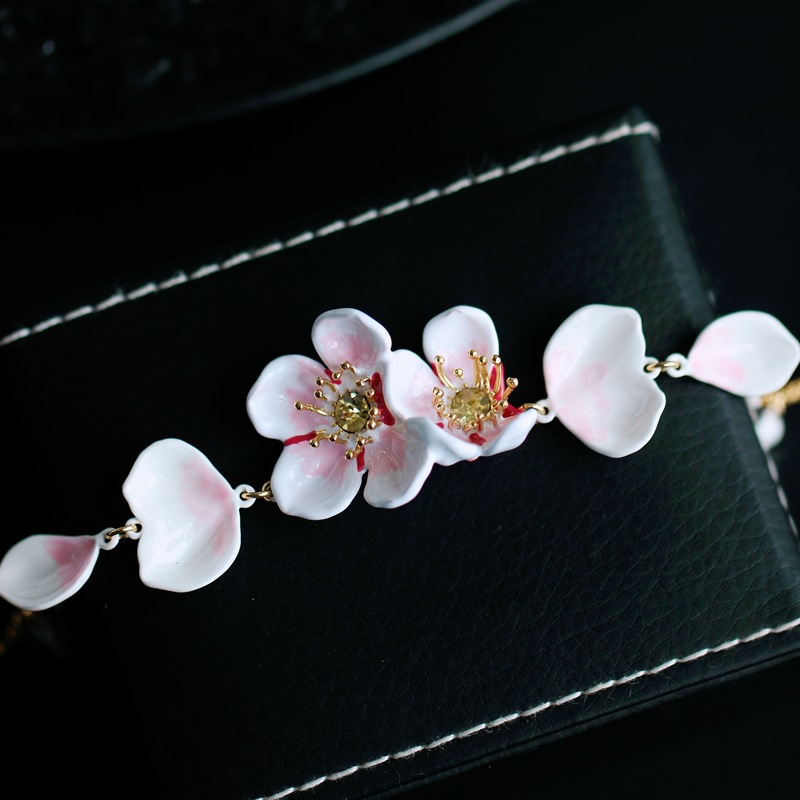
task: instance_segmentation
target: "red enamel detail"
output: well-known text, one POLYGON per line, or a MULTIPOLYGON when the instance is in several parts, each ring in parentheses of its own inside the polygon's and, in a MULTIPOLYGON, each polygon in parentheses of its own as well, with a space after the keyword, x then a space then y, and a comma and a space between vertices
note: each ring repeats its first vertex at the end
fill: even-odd
POLYGON ((444 423, 440 421, 441 422, 437 422, 436 425, 441 428, 444 428, 444 423))
POLYGON ((356 464, 358 472, 362 472, 365 468, 365 452, 362 450, 356 457, 356 464))
POLYGON ((284 441, 284 445, 291 445, 304 442, 307 442, 313 439, 317 435, 317 431, 312 431, 306 434, 298 435, 291 437, 284 441))
POLYGON ((472 433, 469 437, 470 442, 481 446, 485 444, 486 440, 477 433, 472 433))
POLYGON ((333 377, 333 373, 330 369, 325 369, 325 373, 328 378, 333 384, 337 385, 341 384, 341 380, 334 380, 333 377))
POLYGON ((370 385, 374 392, 374 399, 379 410, 382 423, 388 426, 393 426, 395 423, 395 419, 387 407, 385 403, 382 387, 382 379, 379 373, 375 372, 371 379, 370 385))
POLYGON ((503 412, 501 417, 506 418, 511 417, 521 413, 523 413, 520 409, 509 404, 503 412))
MULTIPOLYGON (((505 373, 504 366, 502 363, 499 367, 500 373, 500 387, 498 391, 494 396, 494 399, 499 400, 502 396, 505 390, 505 373)), ((497 376, 498 366, 494 365, 490 374, 490 386, 495 385, 495 381, 497 376)))

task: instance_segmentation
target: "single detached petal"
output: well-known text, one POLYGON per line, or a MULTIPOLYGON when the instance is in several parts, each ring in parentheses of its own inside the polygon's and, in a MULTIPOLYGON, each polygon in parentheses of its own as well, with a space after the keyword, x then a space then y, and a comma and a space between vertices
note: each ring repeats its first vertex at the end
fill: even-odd
POLYGON ((333 371, 337 370, 343 362, 351 362, 357 373, 370 375, 378 368, 380 360, 391 348, 391 339, 387 330, 376 321, 361 311, 349 307, 326 312, 319 316, 313 324, 311 336, 314 347, 322 361, 333 371))
POLYGON ((612 457, 622 457, 637 451, 649 441, 655 431, 666 401, 664 394, 644 370, 647 360, 640 316, 633 308, 599 305, 588 305, 573 313, 557 330, 546 347, 544 355, 544 373, 548 396, 546 403, 566 427, 590 448, 612 457))
POLYGON ((14 606, 31 611, 41 611, 62 602, 76 593, 87 581, 95 565, 100 548, 97 536, 64 536, 44 534, 35 534, 16 543, 6 554, 0 564, 0 595, 14 606))
POLYGON ((393 508, 403 505, 416 497, 429 474, 434 462, 418 420, 411 419, 406 423, 382 430, 380 438, 365 448, 365 460, 368 471, 364 493, 364 498, 370 505, 381 508, 393 508))
POLYGON ((312 520, 328 519, 347 508, 358 492, 363 476, 358 470, 356 460, 348 461, 344 456, 345 448, 327 441, 322 441, 318 447, 311 447, 306 441, 285 446, 275 465, 270 482, 273 495, 279 507, 284 513, 312 520))
POLYGON ((757 311, 740 311, 718 318, 702 331, 690 351, 683 372, 699 381, 710 384, 740 396, 752 397, 777 391, 788 382, 800 362, 800 342, 772 315, 757 311))
POLYGON ((299 401, 313 405, 317 403, 313 393, 318 388, 314 381, 325 374, 325 368, 315 360, 299 355, 287 355, 275 359, 266 366, 249 392, 246 405, 248 414, 255 428, 262 436, 283 441, 299 435, 307 434, 319 426, 313 413, 296 409, 295 403, 299 401))
POLYGON ((491 317, 483 310, 470 306, 459 305, 441 313, 429 321, 423 331, 423 349, 426 359, 432 363, 436 356, 443 356, 448 371, 459 367, 467 371, 472 369, 472 361, 468 356, 469 350, 475 350, 479 354, 488 358, 500 354, 497 333, 491 317))
POLYGON ((139 455, 122 489, 132 511, 143 527, 137 548, 141 579, 147 586, 178 592, 187 592, 203 587, 225 572, 237 556, 240 546, 239 496, 200 451, 185 442, 175 439, 167 439, 152 444, 139 455))

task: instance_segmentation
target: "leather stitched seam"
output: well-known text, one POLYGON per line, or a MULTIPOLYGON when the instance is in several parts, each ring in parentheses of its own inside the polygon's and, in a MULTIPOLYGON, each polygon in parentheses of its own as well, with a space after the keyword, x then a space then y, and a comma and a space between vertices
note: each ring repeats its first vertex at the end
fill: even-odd
POLYGON ((188 274, 184 272, 160 282, 150 282, 130 292, 118 292, 96 305, 84 305, 62 315, 54 316, 31 327, 24 327, 0 339, 1 347, 76 319, 205 277, 254 260, 351 228, 413 208, 475 186, 526 170, 534 166, 550 162, 571 154, 607 144, 632 136, 649 135, 656 139, 660 138, 658 129, 652 122, 646 121, 634 125, 623 123, 600 134, 591 135, 567 145, 559 145, 541 153, 531 155, 509 165, 496 167, 476 175, 462 178, 440 188, 434 188, 413 197, 408 197, 379 208, 370 209, 349 219, 339 219, 312 231, 307 231, 282 241, 276 241, 258 248, 238 253, 218 262, 203 266, 188 274))
POLYGON ((771 635, 786 633, 800 626, 800 617, 775 627, 766 627, 747 636, 734 638, 713 647, 705 647, 686 656, 672 658, 655 667, 636 671, 622 677, 600 682, 587 689, 574 691, 555 700, 544 702, 520 712, 515 712, 442 737, 425 745, 416 746, 371 760, 309 781, 257 799, 262 800, 281 800, 291 795, 311 790, 324 783, 338 780, 383 763, 407 758, 421 752, 433 750, 459 739, 464 739, 481 731, 496 728, 520 719, 532 718, 550 708, 565 705, 583 697, 594 695, 615 687, 631 683, 641 678, 662 673, 678 665, 693 662, 710 655, 733 649, 738 646, 756 641, 771 635))

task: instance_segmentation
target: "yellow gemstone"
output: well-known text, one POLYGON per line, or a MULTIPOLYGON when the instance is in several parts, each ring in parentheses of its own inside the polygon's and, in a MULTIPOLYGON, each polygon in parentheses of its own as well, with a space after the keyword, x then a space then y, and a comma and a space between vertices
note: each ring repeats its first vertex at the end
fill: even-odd
POLYGON ((370 403, 365 396, 356 391, 352 390, 346 392, 336 403, 334 409, 334 419, 337 425, 344 431, 348 433, 355 433, 364 429, 370 420, 370 403))
POLYGON ((450 414, 455 415, 454 420, 455 424, 462 428, 475 426, 481 420, 492 416, 492 399, 488 392, 482 389, 472 387, 468 387, 456 391, 450 403, 450 414))

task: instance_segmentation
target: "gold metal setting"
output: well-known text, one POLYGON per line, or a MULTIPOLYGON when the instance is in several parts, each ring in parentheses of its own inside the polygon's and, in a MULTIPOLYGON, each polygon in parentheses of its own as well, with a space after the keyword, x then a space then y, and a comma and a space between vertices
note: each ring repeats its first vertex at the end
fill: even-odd
POLYGON ((359 376, 350 362, 344 361, 338 370, 332 372, 330 378, 321 376, 316 378, 314 396, 319 405, 297 401, 294 406, 298 410, 311 412, 328 419, 328 427, 316 429, 308 441, 310 446, 317 447, 324 441, 345 446, 344 457, 348 460, 356 459, 374 439, 368 434, 382 424, 380 410, 376 401, 375 392, 369 376, 359 376))
POLYGON ((503 390, 503 373, 500 356, 494 354, 490 359, 470 349, 468 356, 473 362, 473 383, 466 381, 464 368, 460 367, 452 369, 452 375, 461 385, 456 385, 445 370, 445 359, 441 356, 434 357, 434 368, 443 387, 434 387, 432 400, 434 408, 441 419, 447 422, 448 428, 456 428, 468 433, 481 432, 486 424, 497 425, 497 419, 509 405, 508 397, 518 386, 517 378, 507 378, 503 390))
POLYGON ((763 406, 772 410, 781 416, 785 414, 788 407, 800 403, 800 378, 791 381, 778 391, 762 396, 761 401, 763 406))

